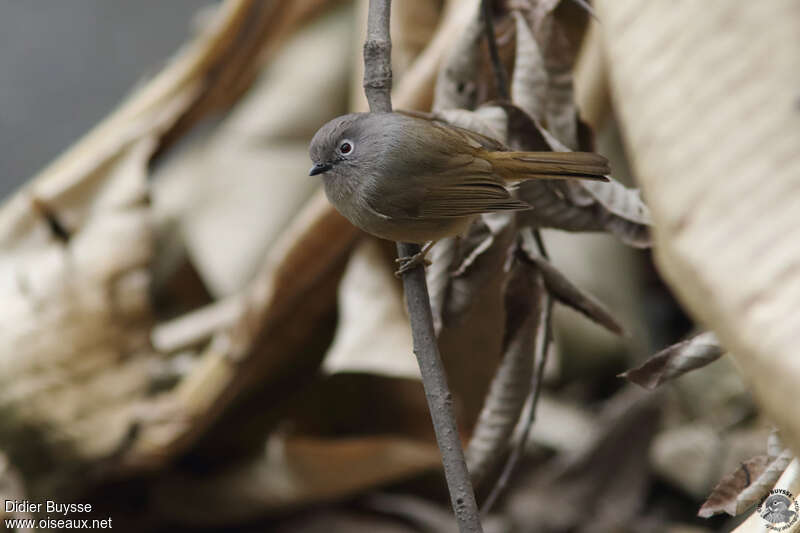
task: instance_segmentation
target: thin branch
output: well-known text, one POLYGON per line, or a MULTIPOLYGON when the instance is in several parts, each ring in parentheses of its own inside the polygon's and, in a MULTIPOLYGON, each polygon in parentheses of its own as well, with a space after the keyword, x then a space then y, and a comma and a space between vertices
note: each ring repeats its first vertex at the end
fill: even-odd
POLYGON ((493 70, 495 77, 497 91, 500 99, 510 101, 510 94, 507 79, 507 74, 499 55, 497 44, 492 11, 492 0, 481 0, 482 14, 484 21, 484 27, 493 70))
MULTIPOLYGON (((463 533, 477 533, 482 532, 477 506, 454 415, 452 396, 447 385, 446 376, 437 345, 424 269, 421 265, 403 274, 403 281, 412 332, 414 350, 419 366, 437 441, 442 457, 445 476, 459 529, 463 533)), ((364 88, 371 112, 390 112, 392 75, 390 58, 391 44, 389 30, 391 0, 369 0, 367 37, 364 47, 364 88)), ((397 243, 398 255, 402 257, 412 256, 420 252, 419 244, 397 243)))

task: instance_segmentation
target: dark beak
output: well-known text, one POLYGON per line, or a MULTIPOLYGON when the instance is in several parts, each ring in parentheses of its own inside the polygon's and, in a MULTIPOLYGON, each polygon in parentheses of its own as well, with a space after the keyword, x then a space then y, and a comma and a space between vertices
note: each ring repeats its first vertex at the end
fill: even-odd
POLYGON ((310 168, 309 175, 312 176, 317 175, 326 172, 332 168, 332 164, 328 163, 316 163, 310 168))

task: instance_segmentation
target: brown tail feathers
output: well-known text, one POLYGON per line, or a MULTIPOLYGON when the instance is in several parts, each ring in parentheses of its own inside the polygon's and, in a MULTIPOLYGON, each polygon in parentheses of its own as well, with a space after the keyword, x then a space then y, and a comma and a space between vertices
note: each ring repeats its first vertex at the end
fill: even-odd
POLYGON ((508 181, 512 181, 532 179, 559 179, 570 178, 608 181, 606 175, 610 173, 610 168, 607 159, 599 154, 588 152, 503 152, 489 152, 488 159, 499 176, 508 181))

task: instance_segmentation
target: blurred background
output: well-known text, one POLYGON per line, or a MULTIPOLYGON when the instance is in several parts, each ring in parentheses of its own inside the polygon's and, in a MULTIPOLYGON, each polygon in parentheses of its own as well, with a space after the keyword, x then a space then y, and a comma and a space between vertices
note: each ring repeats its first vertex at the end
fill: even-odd
POLYGON ((0 196, 5 197, 45 166, 98 122, 149 76, 158 71, 190 34, 194 15, 202 8, 217 3, 212 0, 176 0, 165 10, 162 3, 152 0, 133 3, 84 0, 67 3, 34 0, 30 2, 3 1, 0 5, 0 68, 5 74, 0 85, 0 153, 3 171, 0 183, 0 196))
MULTIPOLYGON (((339 114, 363 108, 361 52, 367 2, 362 0, 108 2, 0 1, 0 198, 0 295, 0 492, 5 499, 91 503, 94 511, 69 517, 113 519, 117 531, 455 532, 411 343, 400 284, 392 275, 394 245, 358 233, 330 207, 308 171, 307 143, 318 127, 339 114)), ((476 1, 402 1, 392 7, 395 107, 440 112, 442 117, 530 149, 594 149, 610 158, 615 182, 605 189, 557 186, 529 191, 542 217, 479 225, 462 246, 441 242, 428 274, 442 353, 456 399, 460 430, 475 472, 479 501, 485 501, 524 425, 527 398, 545 294, 555 299, 554 330, 534 425, 522 460, 484 523, 486 532, 548 531, 696 533, 736 529, 763 493, 736 500, 748 483, 726 477, 746 463, 768 491, 791 459, 756 405, 718 342, 668 351, 679 365, 693 349, 714 353, 706 366, 648 391, 618 376, 699 330, 676 300, 655 268, 649 247, 649 214, 641 201, 608 75, 606 43, 581 2, 493 2, 498 44, 512 83, 513 110, 499 106, 476 1), (528 361, 510 374, 526 375, 518 404, 491 408, 498 372, 516 349, 528 361), (542 225, 556 275, 515 258, 524 253, 524 227, 542 225), (698 511, 719 481, 734 495, 715 504, 713 518, 698 518, 698 511), (514 413, 499 437, 490 435, 498 411, 514 413)), ((43 519, 47 513, 6 512, 4 518, 43 519)), ((644 382, 658 373, 646 366, 644 382)))

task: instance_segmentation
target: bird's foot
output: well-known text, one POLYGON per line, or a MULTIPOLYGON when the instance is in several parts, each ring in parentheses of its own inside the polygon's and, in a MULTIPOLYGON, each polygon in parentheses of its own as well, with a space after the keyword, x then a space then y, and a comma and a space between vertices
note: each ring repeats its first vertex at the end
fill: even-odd
POLYGON ((395 259, 395 261, 399 266, 398 270, 395 272, 395 276, 399 278, 405 273, 421 265, 428 266, 432 263, 426 259, 427 250, 423 250, 411 256, 407 256, 395 259))

